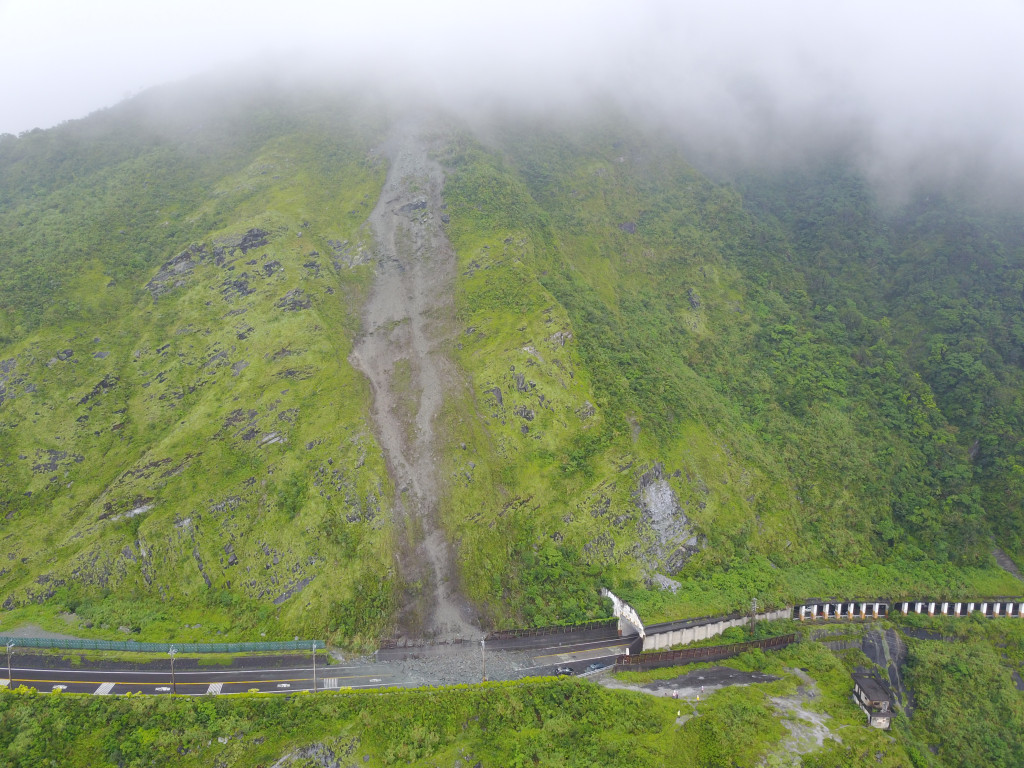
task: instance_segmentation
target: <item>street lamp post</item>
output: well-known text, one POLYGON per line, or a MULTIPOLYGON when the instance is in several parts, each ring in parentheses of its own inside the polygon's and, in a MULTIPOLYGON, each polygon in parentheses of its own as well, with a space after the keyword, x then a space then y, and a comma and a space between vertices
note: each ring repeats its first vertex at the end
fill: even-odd
POLYGON ((486 670, 485 645, 485 639, 481 639, 480 643, 481 645, 482 672, 482 681, 485 682, 487 681, 486 670))
POLYGON ((312 646, 313 675, 313 690, 314 694, 317 690, 316 671, 316 657, 317 643, 313 641, 312 646))
POLYGON ((176 685, 174 669, 174 663, 175 655, 177 652, 175 646, 170 646, 168 653, 169 653, 171 661, 172 690, 172 693, 176 694, 176 685))

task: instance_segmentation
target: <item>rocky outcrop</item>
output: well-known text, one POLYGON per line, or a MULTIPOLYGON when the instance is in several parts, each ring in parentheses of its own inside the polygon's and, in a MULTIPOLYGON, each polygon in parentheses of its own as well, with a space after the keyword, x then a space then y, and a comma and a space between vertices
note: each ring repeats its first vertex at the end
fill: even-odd
POLYGON ((311 300, 302 289, 293 289, 285 294, 274 306, 284 311, 299 311, 311 308, 311 300))
POLYGON ((691 522, 683 510, 671 486, 665 476, 663 465, 659 462, 641 474, 634 497, 641 512, 642 525, 650 530, 654 541, 651 552, 664 570, 672 575, 682 569, 692 556, 701 550, 703 546, 701 538, 694 530, 691 522))
POLYGON ((205 246, 194 244, 163 264, 157 274, 147 283, 146 288, 152 295, 154 300, 176 288, 185 285, 186 277, 193 271, 200 260, 205 257, 206 251, 205 246))

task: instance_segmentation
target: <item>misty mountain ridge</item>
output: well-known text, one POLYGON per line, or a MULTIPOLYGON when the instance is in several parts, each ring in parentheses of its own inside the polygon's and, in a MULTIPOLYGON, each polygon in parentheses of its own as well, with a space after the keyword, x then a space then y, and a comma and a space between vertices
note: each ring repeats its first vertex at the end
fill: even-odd
POLYGON ((202 80, 153 91, 80 121, 0 140, 0 525, 8 557, 0 566, 0 629, 26 620, 94 636, 187 639, 323 636, 342 645, 369 647, 395 633, 447 637, 487 628, 578 621, 606 614, 597 588, 611 586, 651 620, 777 604, 807 596, 1016 594, 1020 585, 991 559, 994 544, 1022 563, 1024 229, 1013 206, 985 206, 948 182, 879 187, 861 144, 749 165, 704 138, 633 117, 610 102, 543 120, 535 114, 407 109, 395 96, 202 80), (390 274, 398 291, 416 291, 421 266, 438 280, 421 302, 381 293, 390 274), (433 625, 431 616, 447 605, 451 622, 433 625))

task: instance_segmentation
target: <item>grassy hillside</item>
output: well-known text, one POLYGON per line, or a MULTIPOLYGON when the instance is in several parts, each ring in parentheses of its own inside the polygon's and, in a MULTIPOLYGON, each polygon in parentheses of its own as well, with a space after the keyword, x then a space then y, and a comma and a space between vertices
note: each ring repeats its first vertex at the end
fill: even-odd
MULTIPOLYGON (((536 125, 501 130, 485 144, 466 135, 452 145, 449 183, 450 235, 460 255, 459 310, 465 329, 458 355, 473 377, 479 423, 472 443, 478 469, 466 473, 463 453, 452 451, 451 507, 474 597, 517 608, 528 621, 591 610, 565 588, 574 581, 611 584, 627 594, 649 618, 743 608, 754 598, 778 602, 809 594, 1019 591, 1018 583, 991 568, 989 532, 1001 511, 982 508, 969 450, 886 318, 852 317, 813 298, 808 274, 793 262, 794 240, 785 227, 752 214, 735 188, 714 184, 693 170, 670 144, 645 138, 618 122, 559 132, 536 125), (684 584, 676 594, 642 588, 660 573, 684 584)), ((884 224, 866 222, 864 238, 885 236, 884 224)))
MULTIPOLYGON (((619 590, 650 620, 747 608, 817 594, 1015 594, 1021 587, 990 559, 992 538, 1021 558, 1020 286, 1024 255, 1011 222, 948 202, 886 210, 848 168, 719 184, 693 169, 672 142, 605 115, 570 126, 503 122, 473 133, 452 119, 439 141, 446 177, 444 226, 459 259, 453 300, 460 333, 445 349, 469 385, 443 406, 437 464, 443 525, 454 545, 463 590, 491 625, 546 624, 605 615, 598 586, 619 590)), ((374 275, 368 220, 388 171, 379 149, 390 127, 389 112, 357 97, 193 82, 54 129, 0 140, 0 537, 0 630, 27 620, 78 634, 165 639, 329 637, 340 644, 368 645, 391 630, 398 598, 390 508, 395 493, 373 430, 368 382, 347 361, 374 275)))
POLYGON ((390 616, 390 488, 367 416, 368 388, 346 361, 372 271, 361 226, 377 197, 386 168, 370 152, 380 137, 380 119, 345 104, 328 104, 313 114, 238 112, 193 143, 187 135, 164 136, 154 122, 124 126, 109 114, 109 134, 91 120, 22 138, 3 147, 5 202, 0 217, 4 249, 3 291, 8 340, 0 357, 0 465, 2 472, 4 625, 60 610, 75 614, 70 629, 116 636, 121 631, 168 638, 342 636, 349 642, 378 637, 390 616), (132 145, 106 148, 123 131, 132 145))

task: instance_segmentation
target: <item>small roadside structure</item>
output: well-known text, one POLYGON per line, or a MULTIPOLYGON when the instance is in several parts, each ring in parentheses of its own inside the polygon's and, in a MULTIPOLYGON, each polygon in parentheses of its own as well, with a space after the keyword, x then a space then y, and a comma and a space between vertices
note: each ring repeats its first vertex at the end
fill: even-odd
POLYGON ((886 685, 879 679, 872 675, 854 674, 854 699, 867 716, 869 726, 882 729, 889 729, 891 725, 891 720, 894 715, 892 708, 892 695, 886 685))

